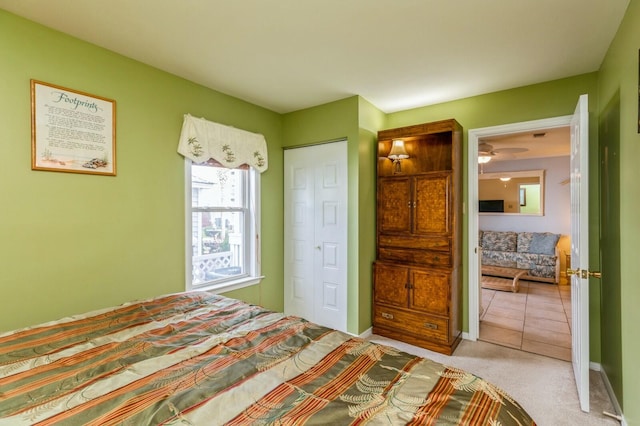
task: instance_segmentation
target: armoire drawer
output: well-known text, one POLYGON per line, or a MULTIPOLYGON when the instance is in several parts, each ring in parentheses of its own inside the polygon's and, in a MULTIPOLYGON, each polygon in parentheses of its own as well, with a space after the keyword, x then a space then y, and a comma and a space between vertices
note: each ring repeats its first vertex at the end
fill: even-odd
POLYGON ((443 252, 450 252, 451 248, 451 242, 450 238, 442 237, 424 237, 416 236, 379 234, 378 246, 389 248, 419 249, 443 252))
POLYGON ((425 265, 447 267, 451 266, 451 253, 426 250, 417 250, 394 248, 380 247, 378 253, 378 259, 383 260, 399 262, 405 262, 425 265))
POLYGON ((400 330, 404 332, 411 333, 419 337, 433 339, 447 344, 449 340, 449 323, 447 319, 438 317, 431 316, 427 314, 415 312, 410 312, 376 304, 374 307, 374 325, 389 328, 400 330))

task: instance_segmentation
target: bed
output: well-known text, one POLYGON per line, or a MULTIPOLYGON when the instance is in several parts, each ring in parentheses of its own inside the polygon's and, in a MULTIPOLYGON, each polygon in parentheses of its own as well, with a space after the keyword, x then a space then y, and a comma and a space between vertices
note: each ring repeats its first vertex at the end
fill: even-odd
POLYGON ((133 302, 0 335, 0 425, 64 424, 77 425, 105 425, 116 424, 147 425, 166 424, 195 425, 392 424, 535 425, 520 405, 500 389, 472 374, 314 324, 303 319, 273 312, 259 306, 204 292, 186 292, 133 302))

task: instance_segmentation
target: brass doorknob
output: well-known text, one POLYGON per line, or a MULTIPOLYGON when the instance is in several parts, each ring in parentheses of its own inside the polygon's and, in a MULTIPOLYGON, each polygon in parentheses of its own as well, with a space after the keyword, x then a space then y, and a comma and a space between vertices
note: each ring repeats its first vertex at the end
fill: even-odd
POLYGON ((567 276, 578 275, 580 274, 581 270, 579 269, 573 269, 567 268, 566 273, 567 276))
POLYGON ((577 275, 579 277, 583 279, 586 279, 590 277, 599 278, 600 280, 601 276, 601 272, 597 271, 590 271, 578 269, 573 269, 567 268, 566 273, 567 276, 577 275))

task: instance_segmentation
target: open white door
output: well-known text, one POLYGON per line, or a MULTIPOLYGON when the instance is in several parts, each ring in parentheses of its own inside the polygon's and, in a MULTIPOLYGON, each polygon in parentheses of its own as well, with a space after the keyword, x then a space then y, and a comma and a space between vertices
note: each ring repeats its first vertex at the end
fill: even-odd
POLYGON ((571 156, 570 161, 571 175, 571 272, 571 287, 572 309, 572 362, 581 408, 585 412, 589 412, 589 287, 589 235, 588 192, 589 188, 588 159, 588 95, 581 95, 571 122, 571 156))

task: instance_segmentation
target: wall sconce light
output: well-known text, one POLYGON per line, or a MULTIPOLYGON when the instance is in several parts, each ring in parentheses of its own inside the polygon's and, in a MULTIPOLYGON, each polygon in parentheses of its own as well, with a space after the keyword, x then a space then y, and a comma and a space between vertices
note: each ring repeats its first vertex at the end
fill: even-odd
POLYGON ((500 177, 499 179, 503 182, 507 182, 511 180, 511 177, 500 177))
POLYGON ((409 158, 409 156, 405 148, 404 141, 400 139, 392 140, 392 146, 388 156, 389 159, 392 160, 394 167, 394 173, 401 173, 401 160, 409 158))

